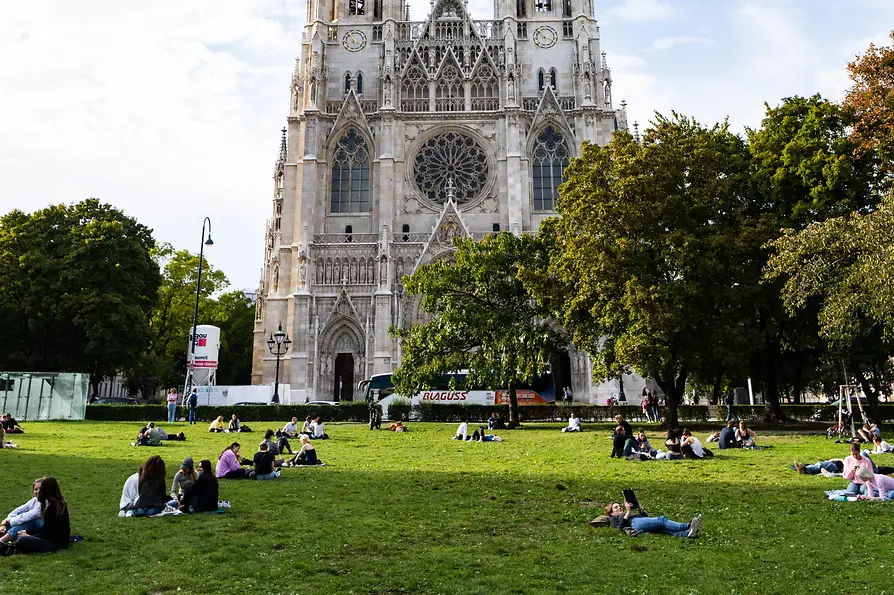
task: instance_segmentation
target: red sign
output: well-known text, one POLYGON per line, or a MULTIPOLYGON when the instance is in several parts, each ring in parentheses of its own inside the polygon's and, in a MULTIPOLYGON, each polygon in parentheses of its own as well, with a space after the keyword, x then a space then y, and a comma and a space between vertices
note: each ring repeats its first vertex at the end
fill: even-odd
POLYGON ((217 361, 202 360, 198 360, 193 363, 193 368, 217 368, 217 361))
POLYGON ((203 336, 199 336, 197 343, 197 346, 202 347, 203 347, 207 345, 207 337, 203 336))

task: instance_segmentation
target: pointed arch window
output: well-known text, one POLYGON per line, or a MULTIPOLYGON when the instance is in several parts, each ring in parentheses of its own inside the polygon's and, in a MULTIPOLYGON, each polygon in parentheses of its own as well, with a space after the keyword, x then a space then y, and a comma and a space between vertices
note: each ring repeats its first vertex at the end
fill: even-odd
POLYGON ((349 15, 354 15, 359 16, 365 14, 365 0, 349 0, 349 15))
POLYGON ((350 90, 351 80, 351 73, 349 72, 345 74, 344 85, 344 94, 347 95, 350 90))
POLYGON ((535 0, 535 11, 540 12, 548 12, 552 10, 552 0, 535 0))
POLYGON ((465 101, 463 79, 457 67, 453 64, 449 64, 442 69, 436 88, 436 94, 435 105, 436 111, 445 112, 463 111, 465 101))
POLYGON ((551 126, 547 126, 537 138, 534 146, 532 158, 532 180, 534 207, 534 211, 555 211, 559 185, 565 181, 563 173, 569 162, 570 153, 564 137, 551 126))
POLYGON ((358 72, 356 76, 356 91, 358 95, 362 95, 363 93, 363 76, 361 72, 358 72))
POLYGON ((471 88, 471 109, 477 111, 485 110, 490 111, 499 110, 499 86, 497 77, 492 68, 482 63, 476 70, 472 77, 471 88))
POLYGON ((354 129, 350 129, 339 141, 332 160, 330 209, 331 213, 357 213, 370 211, 370 153, 365 139, 354 129))
POLYGON ((429 108, 429 89, 427 76, 420 66, 415 65, 407 71, 403 78, 401 105, 402 111, 417 112, 427 111, 429 108))
POLYGON ((550 85, 554 92, 558 95, 557 82, 557 76, 558 78, 557 72, 555 68, 550 68, 550 85))
POLYGON ((538 72, 538 91, 543 91, 545 86, 545 80, 544 73, 543 69, 539 69, 538 72))

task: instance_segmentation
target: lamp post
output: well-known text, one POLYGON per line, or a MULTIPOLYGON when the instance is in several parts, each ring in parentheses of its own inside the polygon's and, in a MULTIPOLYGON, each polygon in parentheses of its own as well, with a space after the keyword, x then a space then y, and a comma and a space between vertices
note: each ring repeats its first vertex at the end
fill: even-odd
POLYGON ((279 403, 278 387, 279 383, 279 365, 281 357, 288 351, 292 342, 286 333, 284 332, 280 323, 277 331, 271 335, 267 342, 268 350, 276 357, 274 393, 271 402, 275 404, 279 403))
POLYGON ((195 361, 195 349, 197 342, 197 322, 201 284, 203 263, 203 250, 205 245, 212 246, 214 243, 211 237, 211 221, 209 217, 205 217, 202 227, 197 279, 192 332, 190 348, 190 370, 187 376, 188 379, 184 391, 184 399, 187 396, 192 384, 195 361), (208 237, 206 241, 205 237, 205 226, 206 222, 208 227, 208 237))

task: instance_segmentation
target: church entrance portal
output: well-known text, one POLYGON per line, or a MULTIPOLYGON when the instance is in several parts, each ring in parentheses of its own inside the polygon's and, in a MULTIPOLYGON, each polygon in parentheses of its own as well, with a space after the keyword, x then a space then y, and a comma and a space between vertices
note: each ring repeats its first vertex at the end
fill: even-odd
POLYGON ((354 373, 354 356, 350 353, 339 353, 335 360, 334 371, 333 396, 333 400, 338 401, 349 401, 353 399, 354 373))

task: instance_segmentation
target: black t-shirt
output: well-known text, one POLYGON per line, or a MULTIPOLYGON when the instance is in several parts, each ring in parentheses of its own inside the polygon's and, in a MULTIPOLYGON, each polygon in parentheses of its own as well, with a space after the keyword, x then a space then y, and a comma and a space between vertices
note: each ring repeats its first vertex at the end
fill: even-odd
POLYGON ((618 424, 618 425, 622 426, 624 430, 624 434, 628 437, 632 437, 633 435, 632 429, 630 425, 627 421, 622 419, 618 424))
POLYGON ((203 512, 217 510, 219 497, 219 486, 217 478, 211 473, 201 473, 195 482, 185 488, 184 492, 183 503, 184 507, 192 506, 196 511, 203 512))
POLYGON ((3 428, 7 431, 11 431, 18 425, 18 421, 11 417, 2 421, 3 428))
POLYGON ((274 459, 274 455, 269 451, 260 451, 255 454, 253 459, 255 472, 258 475, 266 475, 273 472, 274 459))

